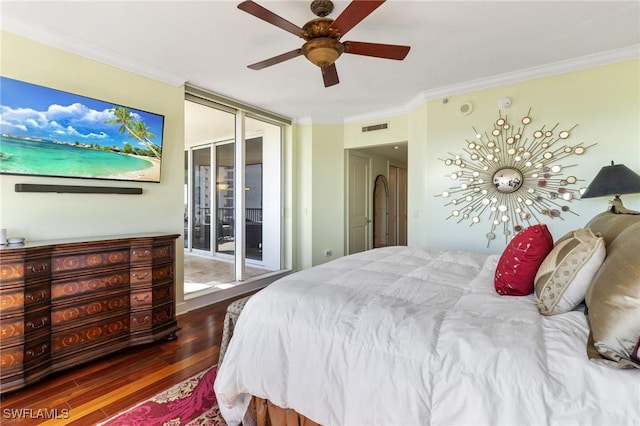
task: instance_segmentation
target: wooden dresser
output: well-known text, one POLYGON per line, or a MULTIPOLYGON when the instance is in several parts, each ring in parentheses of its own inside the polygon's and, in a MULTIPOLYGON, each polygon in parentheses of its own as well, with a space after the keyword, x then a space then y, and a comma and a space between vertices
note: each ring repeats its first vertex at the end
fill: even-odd
POLYGON ((21 388, 50 374, 131 346, 155 341, 163 338, 174 339, 178 330, 175 314, 175 255, 177 234, 152 234, 124 235, 108 237, 38 242, 30 242, 17 246, 0 246, 0 394, 21 388))

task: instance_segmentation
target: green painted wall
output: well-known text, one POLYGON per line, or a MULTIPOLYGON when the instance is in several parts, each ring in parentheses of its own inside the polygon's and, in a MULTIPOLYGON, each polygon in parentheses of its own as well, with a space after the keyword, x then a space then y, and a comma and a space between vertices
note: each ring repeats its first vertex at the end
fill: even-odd
MULTIPOLYGON (((164 115, 165 121, 161 183, 141 183, 0 175, 0 227, 7 228, 9 236, 23 236, 30 240, 40 240, 146 232, 162 232, 183 234, 183 208, 182 204, 184 155, 184 88, 171 86, 2 31, 0 35, 0 72, 3 76, 164 115), (29 193, 18 193, 13 190, 16 183, 140 187, 144 192, 140 195, 29 193)), ((176 292, 178 305, 183 302, 183 253, 178 249, 176 273, 176 292)), ((177 246, 182 247, 183 242, 181 237, 177 246)))
MULTIPOLYGON (((611 162, 622 163, 640 174, 640 60, 633 60, 446 97, 426 101, 407 114, 346 123, 343 128, 345 150, 408 141, 408 244, 443 248, 499 252, 504 248, 506 239, 502 233, 488 247, 485 235, 489 230, 488 216, 482 216, 479 224, 471 226, 469 221, 460 222, 450 217, 456 206, 445 206, 446 199, 435 196, 457 185, 448 176, 453 170, 441 161, 451 154, 463 154, 468 141, 475 137, 474 128, 482 132, 491 132, 500 110, 498 103, 502 97, 510 97, 513 105, 500 111, 512 121, 516 123, 531 110, 532 123, 528 129, 557 127, 557 131, 573 128, 567 145, 593 146, 583 155, 569 157, 557 163, 565 167, 563 176, 575 176, 581 180, 575 188, 586 187, 601 168, 611 162), (362 126, 387 122, 390 129, 362 134, 362 126), (465 102, 471 102, 474 110, 468 115, 458 114, 458 108, 465 102)), ((593 216, 607 208, 607 197, 562 203, 572 210, 555 219, 538 214, 542 222, 547 224, 554 237, 558 238, 568 231, 581 227, 593 216)), ((335 180, 336 176, 329 170, 323 175, 320 168, 307 185, 314 190, 327 179, 335 180)), ((640 195, 625 195, 623 199, 627 208, 640 210, 640 195)), ((319 214, 329 219, 327 207, 317 203, 306 207, 309 215, 319 214)), ((313 145, 324 136, 321 125, 315 125, 308 133, 313 145)), ((320 253, 326 243, 312 239, 310 252, 320 253)), ((333 240, 346 240, 344 227, 340 236, 334 236, 333 240)), ((334 163, 340 161, 341 154, 336 150, 334 163)), ((342 182, 344 192, 348 183, 342 182)), ((326 155, 322 161, 331 161, 326 155)), ((315 159, 309 163, 317 164, 315 159)))
MULTIPOLYGON (((447 104, 441 99, 428 100, 407 113, 379 119, 341 124, 295 125, 285 133, 284 228, 293 230, 283 249, 289 267, 301 269, 344 255, 345 239, 345 150, 402 142, 408 142, 408 238, 411 245, 499 252, 505 244, 501 241, 486 249, 484 224, 472 227, 446 219, 452 212, 437 195, 453 184, 446 176, 451 170, 440 160, 452 152, 460 152, 473 135, 473 129, 491 129, 498 113, 498 100, 506 95, 513 99, 512 107, 502 110, 510 117, 521 117, 531 108, 535 123, 573 127, 571 141, 598 144, 572 163, 571 174, 583 179, 585 187, 601 167, 615 160, 640 173, 640 59, 447 97, 447 104), (360 127, 387 121, 390 129, 363 134, 360 127), (473 113, 459 116, 457 109, 465 101, 474 105, 473 113), (324 250, 333 250, 332 258, 325 257, 324 250)), ((9 229, 10 235, 21 235, 31 239, 42 239, 152 231, 182 233, 184 118, 184 88, 171 86, 1 31, 0 73, 5 76, 165 115, 165 153, 161 184, 141 184, 144 194, 137 196, 14 193, 14 183, 43 183, 43 179, 0 175, 0 226, 9 229)), ((570 206, 578 215, 569 214, 563 219, 548 220, 550 229, 556 237, 587 222, 589 218, 608 207, 606 198, 574 201, 570 206)), ((623 196, 627 207, 640 210, 640 195, 623 196)), ((178 303, 182 302, 182 252, 178 257, 178 303)), ((45 183, 82 184, 80 180, 51 178, 45 183)), ((112 185, 132 186, 116 182, 112 185)))

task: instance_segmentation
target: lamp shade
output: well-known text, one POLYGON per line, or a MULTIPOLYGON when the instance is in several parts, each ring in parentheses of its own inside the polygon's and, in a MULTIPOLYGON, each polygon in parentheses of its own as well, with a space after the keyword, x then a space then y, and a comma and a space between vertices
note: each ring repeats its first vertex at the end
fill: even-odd
POLYGON ((604 196, 636 193, 640 193, 640 176, 624 165, 620 164, 616 165, 612 163, 610 166, 605 166, 600 170, 586 190, 581 196, 581 198, 591 198, 604 196))

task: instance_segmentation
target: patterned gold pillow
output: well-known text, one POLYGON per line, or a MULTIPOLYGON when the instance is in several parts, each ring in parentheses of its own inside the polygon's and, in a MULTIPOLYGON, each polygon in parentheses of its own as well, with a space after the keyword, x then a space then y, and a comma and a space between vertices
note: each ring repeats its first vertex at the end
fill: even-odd
POLYGON ((535 278, 534 285, 538 309, 544 315, 553 315, 567 312, 572 310, 582 302, 593 278, 603 262, 606 255, 605 246, 603 238, 594 234, 590 229, 586 228, 570 232, 558 240, 539 268, 535 278))

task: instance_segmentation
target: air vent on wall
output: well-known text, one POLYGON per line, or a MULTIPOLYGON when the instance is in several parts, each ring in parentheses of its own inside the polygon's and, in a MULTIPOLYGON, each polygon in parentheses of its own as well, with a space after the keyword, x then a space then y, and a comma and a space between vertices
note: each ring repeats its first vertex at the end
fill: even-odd
POLYGON ((380 124, 379 124, 367 126, 362 127, 362 133, 367 132, 381 130, 388 129, 388 123, 382 123, 380 124))

